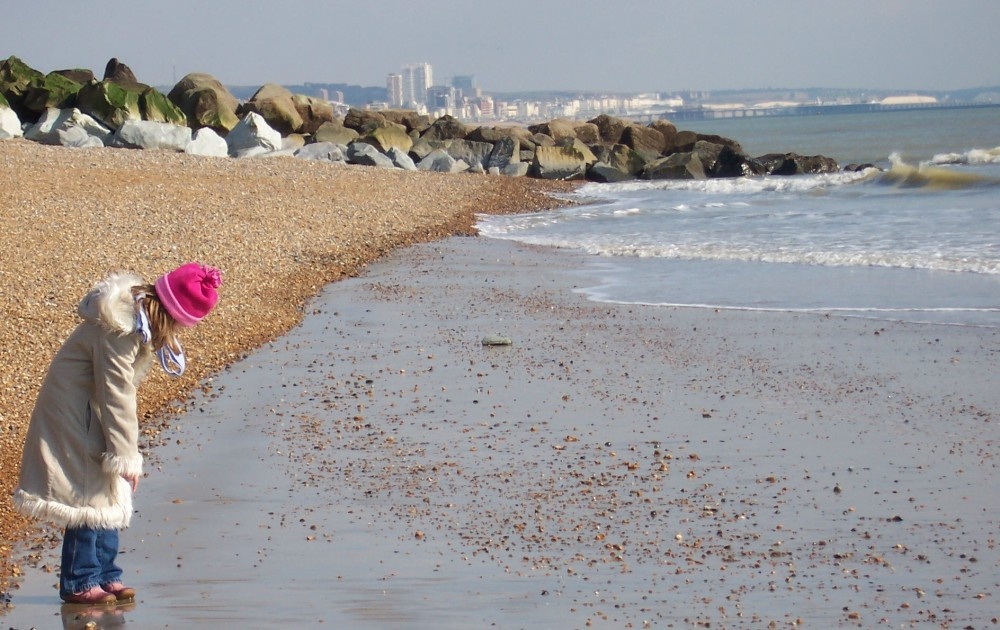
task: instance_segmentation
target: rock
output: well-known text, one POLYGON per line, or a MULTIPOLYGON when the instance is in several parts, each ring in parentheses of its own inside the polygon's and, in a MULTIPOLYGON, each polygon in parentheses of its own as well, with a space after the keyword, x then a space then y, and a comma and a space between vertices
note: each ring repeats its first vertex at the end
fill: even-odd
POLYGON ((706 175, 702 163, 694 152, 681 152, 648 163, 641 173, 641 178, 649 180, 676 179, 705 179, 706 175))
POLYGON ((717 144, 702 140, 698 140, 694 145, 691 150, 697 156, 701 163, 706 174, 710 172, 714 169, 719 156, 724 147, 720 144, 717 144))
POLYGON ((67 128, 57 130, 58 144, 64 147, 73 148, 102 148, 106 145, 100 139, 87 133, 82 127, 76 126, 71 126, 67 128))
POLYGON ((337 119, 332 105, 324 100, 300 94, 293 94, 293 103, 297 111, 303 122, 300 128, 294 131, 297 133, 312 134, 323 124, 337 119))
POLYGON ((80 83, 75 82, 58 73, 52 72, 39 79, 33 80, 24 93, 22 102, 23 108, 35 116, 32 120, 37 120, 48 108, 62 109, 71 108, 76 105, 76 97, 81 87, 80 83))
POLYGON ((294 133, 283 137, 281 147, 281 151, 290 150, 294 152, 306 145, 306 138, 302 134, 294 133))
POLYGON ((184 113, 189 127, 196 130, 203 127, 210 127, 224 137, 241 121, 236 113, 239 103, 235 97, 216 79, 210 75, 202 73, 190 73, 175 85, 168 94, 168 99, 184 113))
POLYGON ((263 117, 258 114, 250 112, 227 134, 226 139, 230 155, 236 157, 246 157, 264 152, 280 150, 282 143, 281 134, 269 126, 263 117))
POLYGON ((577 138, 574 124, 570 121, 563 119, 555 119, 548 122, 529 126, 528 130, 535 134, 541 134, 549 136, 553 141, 557 142, 564 139, 573 139, 577 138))
POLYGON ((575 137, 585 144, 590 145, 595 145, 600 143, 601 141, 600 131, 596 124, 587 122, 589 123, 578 124, 574 126, 575 137))
POLYGON ((446 150, 454 159, 463 161, 473 167, 484 167, 494 147, 494 145, 488 143, 471 141, 463 139, 454 139, 448 145, 446 150))
POLYGON ((183 152, 192 140, 192 133, 189 127, 154 121, 136 121, 130 120, 125 122, 115 131, 111 144, 118 147, 145 149, 159 149, 183 152))
POLYGON ((142 115, 139 103, 139 92, 127 90, 118 84, 110 81, 93 81, 82 86, 78 92, 76 98, 77 108, 82 112, 91 116, 114 131, 128 120, 142 120, 142 115))
POLYGON ((508 346, 513 344, 512 339, 511 338, 495 333, 486 335, 481 341, 482 346, 508 346))
POLYGON ((44 74, 32 68, 15 56, 10 56, 0 64, 0 92, 5 98, 10 108, 15 111, 21 120, 27 122, 34 122, 38 120, 38 115, 33 115, 23 108, 23 98, 25 93, 34 82, 44 79, 44 74))
POLYGON ((53 71, 54 73, 62 76, 80 85, 97 79, 91 69, 76 68, 74 69, 66 69, 53 71))
POLYGON ((606 114, 602 114, 588 121, 597 127, 601 143, 611 145, 619 143, 622 135, 626 127, 630 126, 632 123, 606 114))
POLYGON ((420 134, 420 138, 431 140, 442 140, 465 139, 470 130, 469 127, 450 115, 445 115, 436 120, 425 130, 420 134))
POLYGON ((209 127, 202 127, 193 132, 192 139, 185 148, 185 153, 201 156, 210 157, 228 157, 229 153, 228 145, 225 139, 220 136, 215 130, 209 127))
POLYGON ((398 168, 410 171, 414 171, 418 170, 416 165, 406 152, 402 149, 397 147, 393 147, 388 150, 387 155, 394 165, 398 168))
POLYGON ((22 137, 23 133, 20 120, 16 113, 9 105, 1 93, 0 95, 0 140, 22 137))
POLYGON ((373 145, 359 140, 348 145, 346 157, 348 163, 369 166, 375 166, 383 168, 394 168, 395 166, 390 158, 380 152, 373 145))
POLYGON ((529 162, 518 162, 516 163, 512 163, 501 169, 500 170, 500 174, 511 177, 523 177, 528 175, 529 171, 529 162))
POLYGON ((714 166, 706 173, 711 177, 725 178, 730 177, 747 177, 765 174, 766 170, 762 164, 743 153, 738 153, 728 146, 723 146, 717 157, 714 166))
POLYGON ((116 58, 111 58, 106 65, 103 80, 108 81, 124 86, 133 86, 139 83, 136 77, 130 68, 116 58))
POLYGON ((635 175, 631 174, 604 162, 597 162, 588 169, 585 177, 590 181, 601 183, 614 183, 636 179, 635 175))
POLYGON ((454 173, 464 171, 467 165, 464 167, 443 149, 435 149, 428 154, 417 163, 418 170, 448 173, 454 173))
POLYGON ((519 125, 513 125, 511 126, 489 127, 480 126, 469 132, 465 139, 480 142, 487 142, 493 144, 507 138, 514 138, 522 148, 528 148, 533 149, 535 145, 532 139, 532 134, 525 128, 519 125))
POLYGON ((187 118, 184 112, 171 101, 168 97, 152 87, 148 87, 139 94, 139 102, 140 112, 143 120, 155 122, 168 123, 175 125, 187 126, 187 118))
POLYGON ((666 143, 663 153, 665 155, 678 152, 686 152, 690 151, 694 144, 699 139, 697 133, 690 131, 685 130, 677 132, 671 140, 666 143))
POLYGON ((421 138, 415 141, 409 152, 418 161, 422 160, 432 152, 439 149, 447 150, 452 141, 432 140, 421 138))
POLYGON ((338 120, 324 122, 312 136, 314 142, 327 142, 346 146, 360 137, 356 130, 345 127, 342 122, 338 120))
POLYGON ((413 145, 413 140, 407 133, 403 126, 395 123, 388 122, 385 126, 376 127, 360 138, 361 141, 370 143, 377 147, 381 152, 386 153, 392 148, 400 148, 404 153, 409 151, 413 145))
POLYGON ((661 119, 649 123, 649 127, 658 131, 664 136, 664 148, 663 152, 665 153, 675 144, 673 144, 678 133, 678 131, 675 125, 667 120, 661 119))
POLYGON ((299 131, 302 127, 304 122, 293 101, 293 94, 287 89, 277 84, 269 83, 259 88, 255 94, 245 103, 239 106, 236 111, 237 115, 242 117, 251 112, 258 114, 266 121, 269 126, 284 136, 299 131))
POLYGON ((311 160, 333 162, 346 162, 345 153, 346 147, 336 143, 323 141, 312 143, 306 145, 295 152, 295 157, 306 160, 311 160))
POLYGON ((601 159, 610 166, 630 175, 637 176, 643 169, 650 160, 643 155, 631 148, 623 144, 616 144, 609 149, 607 155, 601 159))
POLYGON ((382 110, 380 113, 386 121, 402 125, 408 133, 415 131, 418 135, 431 126, 431 118, 427 115, 410 110, 382 110))
POLYGON ((635 125, 629 125, 623 131, 620 142, 624 145, 642 154, 652 157, 661 155, 666 147, 666 142, 661 132, 651 127, 635 125))
POLYGON ((839 168, 835 160, 821 155, 813 156, 801 156, 795 153, 787 153, 785 154, 769 154, 756 158, 764 167, 767 174, 784 176, 789 175, 828 173, 838 172, 839 168))
POLYGON ((495 168, 502 169, 509 165, 520 161, 519 148, 519 141, 513 137, 505 137, 499 139, 492 144, 492 148, 484 163, 487 168, 495 168))
POLYGON ((550 136, 546 134, 542 133, 534 133, 531 138, 532 141, 536 147, 541 146, 547 146, 551 147, 556 146, 556 141, 550 136))
POLYGON ((357 131, 359 135, 363 135, 380 126, 383 126, 389 122, 380 112, 350 108, 343 121, 343 126, 350 129, 357 131))
POLYGON ((575 180, 584 178, 587 170, 587 162, 583 154, 573 146, 557 146, 553 147, 539 146, 536 148, 531 170, 534 176, 544 179, 557 180, 575 180))
MULTIPOLYGON (((23 134, 26 139, 50 145, 59 145, 63 143, 59 131, 65 132, 74 127, 79 127, 84 133, 100 140, 102 147, 110 143, 112 131, 98 121, 74 108, 61 110, 52 108, 46 111, 37 123, 30 126, 23 134)), ((74 146, 79 146, 77 132, 73 132, 74 146)))

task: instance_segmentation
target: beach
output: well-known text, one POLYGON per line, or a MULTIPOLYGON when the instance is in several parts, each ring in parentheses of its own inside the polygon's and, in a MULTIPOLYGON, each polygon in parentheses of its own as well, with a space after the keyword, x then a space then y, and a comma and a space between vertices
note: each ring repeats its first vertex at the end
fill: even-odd
MULTIPOLYGON (((341 166, 290 159, 235 160, 202 158, 158 151, 64 149, 21 140, 0 141, 0 180, 4 228, 0 250, 0 292, 5 324, 0 333, 0 356, 7 366, 0 377, 0 492, 8 498, 16 482, 21 447, 36 392, 50 359, 77 322, 76 305, 89 288, 110 270, 130 270, 150 280, 190 259, 221 267, 224 278, 221 303, 206 324, 190 331, 182 339, 191 360, 185 377, 173 381, 159 373, 151 374, 139 391, 143 433, 152 442, 202 380, 301 322, 305 301, 329 283, 355 274, 367 264, 399 246, 473 231, 473 212, 509 212, 548 207, 557 203, 548 193, 570 190, 571 185, 523 179, 454 176, 341 166)), ((0 602, 6 598, 8 580, 23 573, 11 556, 12 545, 32 532, 6 499, 0 502, 0 602)))
POLYGON ((989 627, 998 623, 996 456, 996 329, 884 321, 812 314, 606 304, 588 301, 585 255, 467 235, 396 249, 355 276, 330 284, 305 306, 302 324, 199 381, 198 389, 159 430, 121 558, 140 594, 134 607, 99 612, 60 609, 54 588, 54 553, 40 550, 14 593, 5 626, 80 627, 87 621, 133 627, 555 628, 730 627, 989 627))

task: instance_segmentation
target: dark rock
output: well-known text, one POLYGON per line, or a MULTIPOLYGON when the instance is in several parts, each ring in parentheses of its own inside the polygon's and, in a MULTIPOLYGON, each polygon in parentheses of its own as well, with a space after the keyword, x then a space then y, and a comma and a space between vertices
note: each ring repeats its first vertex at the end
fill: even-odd
POLYGON ((425 130, 419 136, 429 140, 442 140, 465 139, 471 129, 468 126, 462 123, 457 119, 449 115, 445 115, 435 121, 425 130))
POLYGON ((361 135, 365 135, 377 127, 384 126, 390 122, 379 112, 350 108, 343 121, 343 126, 356 131, 361 135))
POLYGON ((447 145, 447 151, 454 159, 463 161, 471 167, 477 167, 484 168, 487 160, 495 146, 489 143, 471 141, 464 139, 454 139, 447 145))
POLYGON ((111 129, 116 130, 127 120, 142 120, 142 114, 139 102, 140 93, 126 88, 116 83, 109 81, 93 81, 82 86, 78 92, 76 98, 77 107, 82 112, 91 116, 111 129))
POLYGON ((595 125, 598 130, 600 141, 606 144, 611 145, 619 143, 623 132, 631 123, 622 119, 605 114, 601 114, 587 122, 595 125))
POLYGON ((492 144, 492 149, 489 154, 484 165, 487 169, 495 167, 501 170, 510 164, 520 162, 519 141, 513 137, 505 137, 499 139, 492 144))
POLYGON ((795 153, 788 153, 784 154, 769 154, 756 158, 766 169, 767 174, 776 175, 792 175, 807 174, 830 173, 836 172, 840 169, 835 160, 821 155, 813 156, 801 156, 795 153))
POLYGON ((632 180, 636 179, 635 175, 626 172, 604 162, 597 162, 588 168, 586 178, 590 181, 601 183, 613 183, 632 180))
POLYGON ((419 134, 426 130, 431 124, 431 118, 427 115, 418 113, 411 110, 382 110, 380 113, 387 121, 402 125, 408 133, 413 132, 419 134))
POLYGON ((106 65, 103 80, 108 81, 124 86, 129 87, 135 86, 140 83, 130 68, 116 58, 111 58, 106 65))
POLYGON ((666 146, 665 140, 661 132, 651 127, 635 125, 629 125, 623 131, 620 142, 626 146, 644 155, 657 156, 663 153, 666 146))
POLYGON ((80 83, 75 82, 61 74, 52 72, 39 79, 34 79, 24 92, 22 103, 23 108, 31 113, 37 119, 49 108, 61 109, 74 107, 76 103, 76 97, 81 87, 80 83))
POLYGON ((726 178, 731 177, 746 177, 762 175, 766 173, 766 169, 764 165, 743 153, 738 153, 728 146, 723 146, 717 156, 714 165, 707 171, 710 177, 726 178))
POLYGON ((512 138, 516 140, 521 147, 533 149, 535 144, 530 131, 523 127, 518 125, 510 126, 488 127, 481 126, 474 129, 466 136, 466 140, 494 143, 506 138, 512 138))
POLYGON ((664 153, 667 153, 668 149, 674 145, 675 139, 678 133, 676 126, 668 120, 662 119, 651 122, 649 126, 662 134, 664 139, 664 153))
POLYGON ((577 138, 574 124, 570 121, 562 119, 555 119, 548 122, 528 126, 528 130, 535 135, 542 134, 550 137, 556 142, 563 139, 573 139, 577 138))
POLYGON ((375 166, 383 168, 396 168, 391 159, 369 143, 359 141, 351 143, 348 147, 346 158, 348 163, 367 166, 375 166))
POLYGON ((588 145, 595 145, 601 143, 601 138, 599 129, 596 124, 587 122, 589 123, 579 124, 574 127, 574 132, 577 139, 588 145))

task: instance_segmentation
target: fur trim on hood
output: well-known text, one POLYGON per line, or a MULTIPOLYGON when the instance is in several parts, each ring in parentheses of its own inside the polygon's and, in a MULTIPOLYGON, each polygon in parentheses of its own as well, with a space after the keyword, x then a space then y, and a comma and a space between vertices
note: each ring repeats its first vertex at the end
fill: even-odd
POLYGON ((132 287, 143 284, 143 280, 137 275, 126 272, 113 272, 95 284, 78 305, 78 314, 84 319, 111 331, 126 335, 136 331, 136 320, 135 301, 131 291, 132 287))

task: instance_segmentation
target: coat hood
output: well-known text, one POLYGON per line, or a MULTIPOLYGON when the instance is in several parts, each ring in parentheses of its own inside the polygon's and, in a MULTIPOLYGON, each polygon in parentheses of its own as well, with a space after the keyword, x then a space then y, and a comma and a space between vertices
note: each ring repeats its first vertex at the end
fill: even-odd
POLYGON ((77 311, 83 319, 111 331, 126 334, 136 332, 136 320, 135 301, 131 291, 132 287, 143 284, 143 279, 134 274, 125 272, 114 272, 98 282, 79 303, 77 311))

